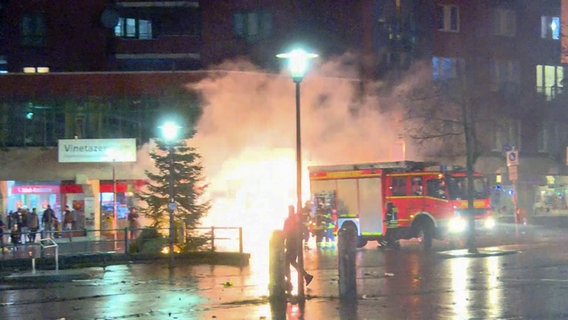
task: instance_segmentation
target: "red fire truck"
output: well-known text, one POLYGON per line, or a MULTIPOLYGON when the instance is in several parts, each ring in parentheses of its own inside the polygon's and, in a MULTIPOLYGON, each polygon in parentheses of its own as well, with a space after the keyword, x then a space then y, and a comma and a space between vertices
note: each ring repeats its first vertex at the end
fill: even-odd
MULTIPOLYGON (((324 208, 331 212, 339 228, 346 224, 350 224, 358 230, 358 246, 362 247, 372 240, 378 241, 380 245, 384 245, 387 228, 395 235, 395 247, 399 246, 399 239, 419 238, 425 250, 432 248, 432 239, 458 238, 465 233, 468 219, 468 187, 466 171, 462 168, 449 168, 424 162, 403 161, 399 162, 364 163, 360 164, 314 166, 309 167, 311 192, 313 206, 319 209, 324 208), (395 208, 387 218, 387 207, 395 208)), ((490 207, 490 196, 485 178, 480 173, 473 173, 473 182, 474 213, 476 232, 491 228, 495 225, 490 207)))

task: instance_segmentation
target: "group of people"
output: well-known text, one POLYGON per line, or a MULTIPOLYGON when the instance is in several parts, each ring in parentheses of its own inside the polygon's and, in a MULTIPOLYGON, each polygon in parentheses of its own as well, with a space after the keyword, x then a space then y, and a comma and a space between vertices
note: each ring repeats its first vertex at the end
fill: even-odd
POLYGON ((332 211, 330 207, 325 205, 324 202, 320 202, 317 207, 315 211, 315 217, 310 224, 311 228, 310 232, 313 234, 316 239, 316 246, 319 248, 335 248, 335 241, 336 223, 333 218, 332 211))
POLYGON ((0 218, 0 238, 2 248, 4 248, 4 239, 3 234, 5 229, 10 230, 10 242, 13 244, 17 244, 31 242, 31 243, 35 242, 36 236, 40 226, 39 217, 35 208, 30 211, 25 208, 18 208, 17 210, 9 212, 6 217, 6 223, 0 218))
MULTIPOLYGON (((9 241, 14 247, 19 244, 35 243, 37 238, 38 233, 41 229, 46 232, 46 237, 58 237, 61 230, 61 226, 57 217, 50 205, 47 205, 47 207, 40 216, 36 208, 29 209, 25 208, 19 208, 8 213, 5 222, 0 215, 0 245, 3 253, 6 245, 4 237, 5 232, 10 234, 9 241)), ((70 211, 69 206, 65 206, 65 210, 62 213, 64 225, 63 226, 64 230, 72 230, 74 221, 73 213, 70 211)))

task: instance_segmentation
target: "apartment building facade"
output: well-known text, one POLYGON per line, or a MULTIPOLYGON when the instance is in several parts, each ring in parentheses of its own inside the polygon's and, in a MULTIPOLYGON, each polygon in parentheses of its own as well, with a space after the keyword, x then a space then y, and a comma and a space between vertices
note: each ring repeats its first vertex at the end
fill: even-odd
POLYGON ((168 109, 164 101, 190 101, 187 117, 199 118, 198 97, 184 90, 183 85, 203 78, 210 68, 228 58, 246 57, 263 68, 275 70, 278 66, 274 54, 286 49, 291 42, 309 43, 323 58, 350 51, 356 55, 362 81, 395 80, 416 61, 428 61, 432 69, 432 80, 440 82, 456 79, 462 66, 475 71, 476 89, 484 92, 483 103, 496 123, 482 136, 484 150, 476 168, 490 176, 494 185, 503 185, 504 195, 499 201, 510 207, 510 185, 503 151, 516 147, 521 157, 518 190, 524 210, 565 210, 565 167, 567 143, 563 88, 564 67, 561 63, 560 0, 551 1, 383 0, 327 1, 321 3, 294 1, 112 1, 102 0, 84 1, 60 0, 0 1, 0 146, 4 165, 0 177, 4 181, 2 211, 12 210, 17 204, 42 207, 48 202, 62 205, 86 199, 93 203, 94 225, 100 226, 104 202, 109 202, 108 184, 118 180, 122 190, 131 190, 121 195, 125 207, 132 204, 132 192, 144 177, 134 164, 101 163, 94 165, 58 163, 56 152, 58 139, 94 139, 135 138, 139 147, 154 137, 157 115, 168 109), (39 159, 49 159, 49 170, 30 170, 39 159), (55 189, 25 188, 34 185, 80 186, 55 189), (26 191, 47 190, 43 195, 20 193, 26 191))

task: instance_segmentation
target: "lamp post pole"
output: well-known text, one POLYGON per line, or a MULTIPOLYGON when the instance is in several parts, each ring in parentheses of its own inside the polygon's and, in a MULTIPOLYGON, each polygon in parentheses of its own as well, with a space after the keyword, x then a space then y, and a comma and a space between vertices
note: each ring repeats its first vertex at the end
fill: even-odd
POLYGON ((298 277, 297 282, 298 298, 304 301, 304 276, 299 270, 304 270, 303 247, 303 232, 301 226, 304 222, 302 212, 302 171, 301 142, 301 127, 300 104, 300 85, 306 73, 309 59, 317 57, 317 55, 312 53, 308 53, 301 49, 297 49, 287 53, 278 54, 277 57, 287 59, 290 72, 295 85, 296 119, 296 189, 297 193, 296 195, 297 201, 296 205, 297 239, 298 246, 296 249, 298 253, 298 277))
POLYGON ((174 163, 174 149, 171 143, 168 145, 169 157, 169 202, 168 206, 169 212, 169 247, 170 261, 170 265, 173 266, 174 260, 174 216, 175 204, 174 181, 175 181, 174 176, 175 172, 174 163))
POLYGON ((117 244, 117 233, 118 223, 117 218, 118 220, 117 211, 117 203, 116 199, 117 195, 116 176, 115 163, 115 159, 113 159, 112 175, 113 183, 113 211, 112 230, 114 241, 113 240, 115 250, 116 250, 117 244))
POLYGON ((168 146, 169 166, 169 199, 168 203, 169 219, 169 244, 170 266, 172 268, 174 261, 174 239, 175 241, 174 232, 174 211, 176 210, 175 193, 174 185, 175 183, 175 168, 174 153, 175 151, 174 144, 178 136, 179 131, 181 128, 173 122, 167 122, 161 126, 162 134, 168 146))
MULTIPOLYGON (((300 104, 300 87, 301 79, 296 79, 294 80, 296 92, 296 175, 297 183, 296 187, 297 193, 296 217, 298 234, 297 236, 300 241, 297 241, 298 245, 298 270, 304 270, 303 247, 303 237, 301 224, 304 223, 302 213, 302 173, 301 136, 301 127, 300 104)), ((297 287, 298 285, 298 297, 303 300, 304 296, 304 275, 298 272, 297 287)))

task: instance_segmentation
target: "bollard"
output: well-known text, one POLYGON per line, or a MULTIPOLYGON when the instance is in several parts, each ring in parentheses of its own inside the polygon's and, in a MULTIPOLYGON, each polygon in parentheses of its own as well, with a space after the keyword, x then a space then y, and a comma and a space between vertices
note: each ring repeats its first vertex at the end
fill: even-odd
POLYGON ((284 238, 283 231, 277 230, 272 233, 270 241, 269 254, 269 296, 270 300, 281 300, 285 301, 286 297, 285 293, 286 283, 285 277, 286 273, 285 269, 286 265, 285 257, 284 238))
POLYGON ((356 301, 357 297, 356 278, 356 265, 355 258, 357 239, 357 234, 355 226, 351 224, 343 224, 339 231, 338 242, 338 254, 339 292, 340 300, 351 302, 356 301))

